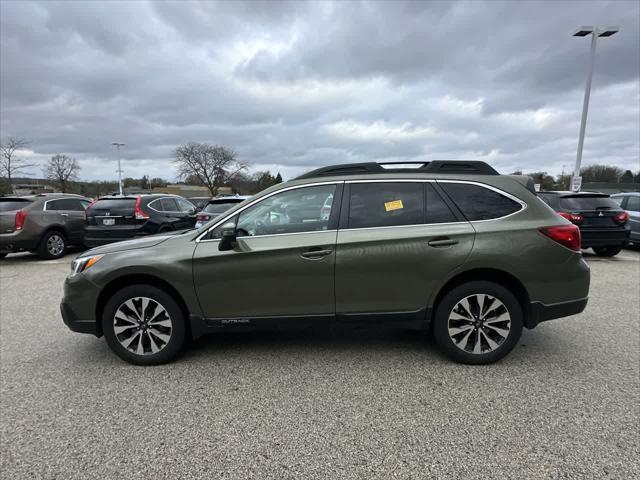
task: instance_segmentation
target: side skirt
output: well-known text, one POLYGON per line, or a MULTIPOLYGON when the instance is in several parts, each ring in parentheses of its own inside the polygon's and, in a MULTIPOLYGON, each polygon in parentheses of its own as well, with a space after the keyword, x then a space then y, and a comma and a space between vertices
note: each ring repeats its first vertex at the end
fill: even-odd
POLYGON ((190 315, 189 320, 193 339, 197 339, 206 334, 224 331, 243 331, 259 329, 293 329, 324 325, 328 326, 333 325, 373 326, 384 325, 391 327, 423 330, 428 327, 430 318, 429 309, 424 308, 416 311, 404 312, 369 312, 342 314, 278 316, 235 317, 231 318, 205 318, 195 315, 190 315))

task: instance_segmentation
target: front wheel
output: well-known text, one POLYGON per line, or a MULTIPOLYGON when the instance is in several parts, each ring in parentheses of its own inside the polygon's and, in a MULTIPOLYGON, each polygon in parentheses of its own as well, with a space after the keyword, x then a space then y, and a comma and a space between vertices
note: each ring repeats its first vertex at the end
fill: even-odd
POLYGON ((138 365, 155 365, 169 362, 179 354, 185 342, 186 331, 184 314, 174 298, 162 289, 148 285, 133 285, 116 292, 107 303, 103 311, 102 328, 107 342, 112 351, 125 361, 138 365))
POLYGON ((514 348, 521 336, 523 325, 522 309, 518 300, 509 290, 496 283, 484 281, 473 281, 456 287, 443 297, 436 309, 433 328, 435 339, 440 349, 449 357, 455 361, 468 364, 489 364, 502 358, 514 348))
POLYGON ((622 249, 622 247, 612 246, 608 246, 604 247, 593 247, 594 252, 599 256, 604 257, 611 257, 617 255, 622 249))

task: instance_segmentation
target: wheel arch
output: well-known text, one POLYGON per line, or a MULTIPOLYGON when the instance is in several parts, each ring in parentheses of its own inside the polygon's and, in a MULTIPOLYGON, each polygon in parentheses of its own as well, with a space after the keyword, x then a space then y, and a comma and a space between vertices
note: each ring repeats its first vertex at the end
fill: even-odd
POLYGON ((104 307, 110 298, 118 291, 124 288, 134 285, 150 285, 160 289, 172 296, 179 306, 184 316, 185 327, 188 335, 191 335, 191 329, 189 319, 190 313, 182 296, 177 289, 168 282, 158 277, 148 274, 125 274, 111 280, 101 291, 96 302, 96 309, 95 313, 97 322, 98 336, 103 335, 102 326, 102 315, 104 307))
POLYGON ((476 268, 459 273, 450 279, 441 287, 432 304, 428 320, 428 329, 431 329, 433 322, 431 321, 440 302, 445 295, 454 288, 465 283, 472 281, 489 281, 498 284, 512 292, 516 297, 522 308, 524 319, 524 325, 528 328, 533 328, 531 321, 531 309, 530 298, 527 289, 519 279, 513 275, 503 270, 491 268, 476 268))

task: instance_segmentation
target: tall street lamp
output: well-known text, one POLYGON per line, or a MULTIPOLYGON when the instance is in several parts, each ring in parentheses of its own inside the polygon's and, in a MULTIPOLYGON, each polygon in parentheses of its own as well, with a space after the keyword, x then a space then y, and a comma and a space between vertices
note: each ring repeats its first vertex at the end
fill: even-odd
POLYGON ((125 145, 124 143, 112 142, 112 146, 115 146, 117 150, 118 169, 117 171, 118 175, 119 193, 121 196, 124 195, 122 181, 121 156, 120 158, 120 147, 124 147, 125 145))
POLYGON ((579 191, 581 186, 580 170, 581 164, 586 124, 594 64, 596 47, 598 37, 610 37, 619 31, 619 27, 613 26, 608 27, 582 26, 572 36, 581 37, 592 36, 591 41, 590 60, 584 98, 581 122, 574 174, 572 181, 572 191, 579 191))

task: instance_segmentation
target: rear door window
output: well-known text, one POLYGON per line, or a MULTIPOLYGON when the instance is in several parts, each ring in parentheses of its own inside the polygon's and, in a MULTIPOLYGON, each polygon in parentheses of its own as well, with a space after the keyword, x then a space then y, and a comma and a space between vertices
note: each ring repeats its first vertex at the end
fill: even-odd
POLYGON ((441 186, 446 193, 453 201, 465 217, 470 221, 486 220, 499 218, 516 212, 522 209, 522 206, 517 202, 495 191, 488 188, 473 184, 440 182, 441 186))
POLYGON ((364 228, 423 224, 425 220, 425 203, 423 183, 397 182, 373 182, 369 183, 354 183, 350 185, 348 228, 364 228))
POLYGON ((47 201, 46 211, 83 211, 85 207, 80 199, 59 199, 55 200, 47 201))
POLYGON ((575 196, 565 196, 560 198, 560 206, 561 210, 576 211, 603 210, 612 209, 619 209, 620 207, 618 203, 608 196, 600 195, 596 196, 588 195, 577 195, 575 196))
POLYGON ((165 212, 176 212, 180 211, 174 198, 168 198, 163 198, 158 202, 154 204, 154 208, 158 209, 165 212), (160 208, 158 208, 158 203, 160 204, 160 208))

